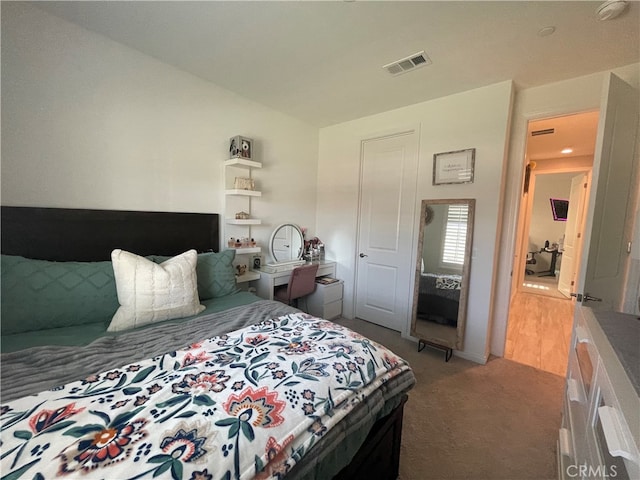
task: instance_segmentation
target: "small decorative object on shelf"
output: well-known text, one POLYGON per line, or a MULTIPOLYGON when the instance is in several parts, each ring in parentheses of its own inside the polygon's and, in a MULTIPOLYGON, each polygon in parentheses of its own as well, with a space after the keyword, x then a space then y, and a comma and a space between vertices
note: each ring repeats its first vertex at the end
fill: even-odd
POLYGON ((247 265, 243 264, 241 265, 236 265, 236 269, 238 273, 239 277, 240 276, 246 273, 247 269, 247 265))
POLYGON ((235 219, 240 220, 245 220, 250 218, 250 214, 246 212, 242 211, 241 212, 237 212, 235 215, 235 219))
POLYGON ((255 184, 253 179, 244 177, 235 177, 234 186, 235 189, 242 190, 251 190, 251 191, 255 190, 255 184))
POLYGON ((248 138, 240 136, 235 136, 230 139, 230 158, 236 158, 251 159, 252 151, 252 140, 248 138))
POLYGON ((307 261, 316 261, 325 259, 325 246, 317 236, 308 241, 304 240, 304 253, 303 258, 307 261))
POLYGON ((245 248, 253 248, 257 247, 257 243, 254 238, 242 237, 244 238, 235 238, 231 237, 227 244, 229 248, 238 248, 236 249, 245 248))

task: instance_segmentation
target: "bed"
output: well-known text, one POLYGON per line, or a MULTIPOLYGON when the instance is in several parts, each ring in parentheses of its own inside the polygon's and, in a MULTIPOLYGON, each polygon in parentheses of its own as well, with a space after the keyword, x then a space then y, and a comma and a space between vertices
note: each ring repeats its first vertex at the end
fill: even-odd
POLYGON ((456 327, 458 318, 461 282, 461 275, 421 272, 420 279, 418 297, 417 318, 449 326, 456 327))
MULTIPOLYGON (((31 301, 27 308, 14 301, 17 321, 10 322, 11 293, 8 269, 33 275, 36 267, 103 269, 82 284, 104 282, 109 275, 108 262, 113 249, 134 253, 162 266, 190 250, 197 251, 198 293, 202 299, 200 260, 226 265, 229 259, 219 249, 218 214, 206 214, 2 207, 3 298, 1 375, 2 387, 1 437, 2 441, 1 469, 5 478, 164 478, 183 479, 256 478, 397 478, 404 403, 415 379, 406 362, 378 344, 342 326, 304 314, 295 308, 237 291, 234 282, 216 282, 217 296, 199 301, 205 309, 187 318, 170 319, 111 333, 109 320, 90 321, 64 303, 60 318, 35 324, 38 328, 24 331, 24 310, 47 309, 47 304, 37 306, 44 294, 31 301)), ((114 293, 94 292, 96 311, 108 311, 114 293)), ((44 312, 53 317, 53 306, 44 312)))

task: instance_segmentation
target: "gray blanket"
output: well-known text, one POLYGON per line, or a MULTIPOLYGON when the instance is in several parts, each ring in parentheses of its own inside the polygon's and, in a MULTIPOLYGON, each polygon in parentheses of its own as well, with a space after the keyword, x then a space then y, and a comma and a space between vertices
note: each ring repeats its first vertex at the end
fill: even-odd
MULTIPOLYGON (((103 337, 84 347, 37 347, 17 352, 2 354, 0 358, 2 403, 32 394, 128 364, 182 348, 192 343, 239 329, 266 319, 278 317, 298 310, 275 301, 265 300, 177 323, 162 324, 114 336, 103 337)), ((347 465, 366 437, 372 425, 398 405, 404 393, 411 389, 416 381, 410 369, 391 379, 369 397, 363 399, 352 412, 327 433, 304 457, 288 475, 287 479, 331 478, 347 465)))
POLYGON ((265 300, 192 319, 186 322, 158 324, 150 328, 144 328, 114 336, 105 336, 84 347, 70 346, 43 346, 0 355, 1 389, 2 403, 58 386, 131 363, 179 349, 189 344, 211 337, 224 334, 259 322, 264 319, 273 318, 297 311, 293 308, 279 302, 265 300))

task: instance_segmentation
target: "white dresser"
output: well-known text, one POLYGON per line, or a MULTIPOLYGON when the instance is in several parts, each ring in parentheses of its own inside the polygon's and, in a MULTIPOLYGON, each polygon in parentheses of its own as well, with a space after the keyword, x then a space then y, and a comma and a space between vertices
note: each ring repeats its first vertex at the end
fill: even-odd
POLYGON ((585 306, 577 309, 570 349, 563 409, 563 417, 558 442, 558 470, 560 479, 640 479, 640 321, 636 316, 613 312, 595 312, 585 306))
MULTIPOLYGON (((291 269, 274 273, 269 273, 262 269, 260 271, 260 278, 255 282, 256 294, 260 297, 266 299, 273 300, 274 296, 274 287, 288 284, 293 266, 291 269)), ((319 267, 315 277, 328 276, 335 277, 336 271, 336 262, 330 261, 320 261, 312 263, 318 263, 319 267)))

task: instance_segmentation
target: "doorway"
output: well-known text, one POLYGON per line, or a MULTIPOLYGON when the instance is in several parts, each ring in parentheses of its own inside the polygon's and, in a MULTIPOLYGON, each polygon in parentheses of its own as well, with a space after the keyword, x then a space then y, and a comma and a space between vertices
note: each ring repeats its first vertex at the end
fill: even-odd
POLYGON ((505 358, 559 375, 565 374, 573 318, 574 302, 570 299, 566 285, 574 281, 580 266, 576 260, 576 239, 583 237, 585 208, 581 205, 571 187, 582 179, 583 192, 581 198, 584 206, 594 155, 598 122, 598 111, 533 121, 529 122, 527 134, 525 181, 518 223, 517 246, 519 253, 515 258, 527 260, 513 264, 512 296, 510 301, 505 350, 505 358), (567 235, 571 236, 569 254, 564 258, 567 235), (561 277, 565 285, 560 289, 561 277))
POLYGON ((566 160, 567 166, 550 165, 537 172, 537 168, 531 172, 530 184, 527 201, 527 209, 521 249, 525 251, 525 265, 523 271, 519 273, 519 281, 516 286, 520 291, 563 299, 570 298, 571 286, 574 282, 578 272, 579 264, 575 259, 580 250, 580 243, 584 230, 585 201, 587 197, 591 166, 588 158, 582 159, 566 160))

